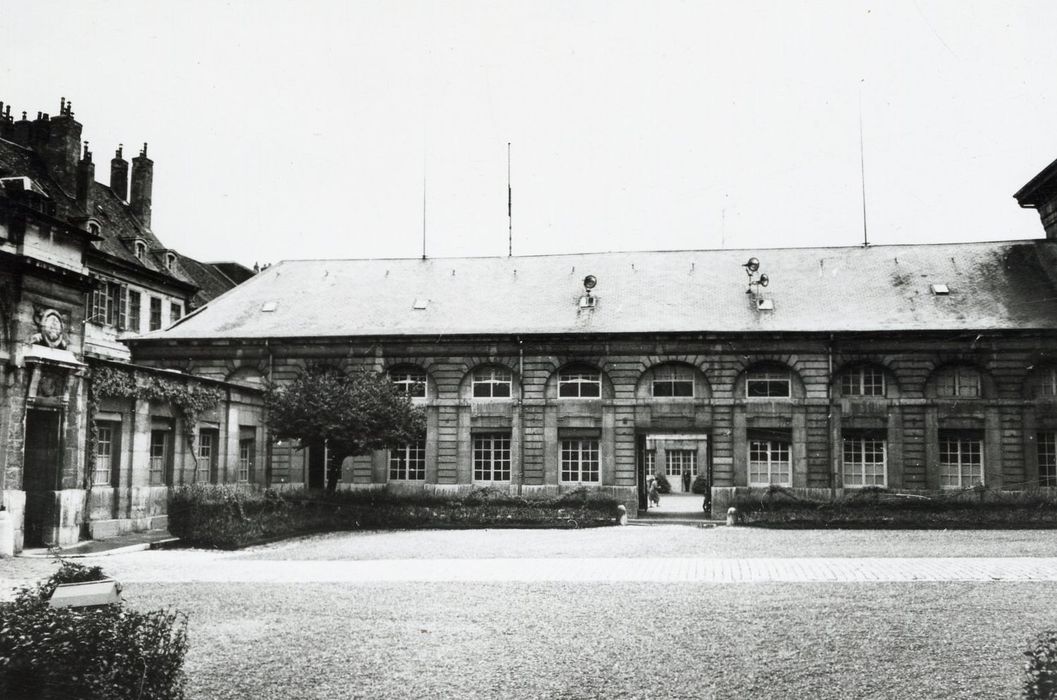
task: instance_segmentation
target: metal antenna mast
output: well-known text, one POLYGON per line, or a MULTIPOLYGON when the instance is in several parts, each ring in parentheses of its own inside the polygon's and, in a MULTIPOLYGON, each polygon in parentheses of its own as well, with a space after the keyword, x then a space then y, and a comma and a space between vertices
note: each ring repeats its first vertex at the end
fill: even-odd
POLYGON ((426 157, 424 153, 423 162, 423 186, 422 215, 422 258, 424 261, 427 257, 426 250, 426 234, 427 230, 426 203, 427 186, 426 177, 426 157))
POLYGON ((860 164, 861 186, 862 202, 863 224, 863 247, 869 247, 867 227, 867 218, 866 199, 865 180, 864 157, 862 104, 862 80, 861 78, 859 89, 859 125, 860 147, 860 164))
POLYGON ((507 157, 508 203, 508 257, 512 256, 512 199, 510 154, 511 152, 511 145, 508 141, 507 157))

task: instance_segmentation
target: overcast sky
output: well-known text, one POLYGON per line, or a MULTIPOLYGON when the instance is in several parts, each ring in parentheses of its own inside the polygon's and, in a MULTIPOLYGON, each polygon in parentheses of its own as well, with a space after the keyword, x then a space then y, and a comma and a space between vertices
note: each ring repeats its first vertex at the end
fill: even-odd
POLYGON ((1010 195, 1057 155, 1055 88, 1057 2, 929 2, 536 2, 187 2, 0 0, 0 98, 19 111, 57 113, 61 96, 71 100, 96 158, 98 179, 107 181, 109 159, 120 141, 130 156, 147 140, 154 163, 153 228, 166 244, 199 259, 272 262, 287 258, 419 256, 422 247, 424 174, 430 256, 507 254, 507 142, 512 142, 514 254, 664 249, 858 245, 863 239, 859 136, 861 102, 869 240, 874 244, 1036 238, 1043 234, 1035 211, 1020 210, 1010 195))

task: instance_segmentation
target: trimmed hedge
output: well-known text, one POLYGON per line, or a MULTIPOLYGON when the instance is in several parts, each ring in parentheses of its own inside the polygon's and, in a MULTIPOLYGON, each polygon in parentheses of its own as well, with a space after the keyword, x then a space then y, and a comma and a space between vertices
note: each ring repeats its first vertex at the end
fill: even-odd
POLYGON ((47 601, 57 584, 101 580, 107 578, 99 567, 85 567, 64 561, 58 572, 37 586, 20 589, 14 602, 0 604, 0 697, 32 699, 75 698, 86 700, 120 700, 140 698, 179 700, 184 697, 183 662, 187 647, 186 620, 182 614, 168 611, 138 612, 117 604, 88 609, 51 608, 47 601))
POLYGON ((253 492, 227 486, 195 485, 173 488, 169 504, 169 531, 187 545, 212 548, 233 549, 270 540, 317 532, 382 529, 536 527, 595 527, 617 524, 619 501, 609 496, 579 489, 554 497, 516 497, 494 488, 476 489, 465 494, 393 494, 386 491, 343 491, 322 494, 298 491, 280 493, 272 490, 253 492))
POLYGON ((821 501, 801 497, 794 490, 783 487, 774 486, 745 494, 737 494, 732 503, 737 509, 743 524, 764 527, 787 528, 827 528, 954 529, 980 529, 1057 528, 1057 493, 1046 491, 997 491, 982 487, 956 491, 931 493, 927 495, 892 492, 884 488, 872 487, 846 492, 844 496, 836 499, 821 501))
POLYGON ((1051 630, 1039 634, 1029 649, 1023 653, 1027 658, 1025 665, 1025 672, 1023 688, 1023 696, 1028 700, 1057 700, 1057 631, 1051 630))

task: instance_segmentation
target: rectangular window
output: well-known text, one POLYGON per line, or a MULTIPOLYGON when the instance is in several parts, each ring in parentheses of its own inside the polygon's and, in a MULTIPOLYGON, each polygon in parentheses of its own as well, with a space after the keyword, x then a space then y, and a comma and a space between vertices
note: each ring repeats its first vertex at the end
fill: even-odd
POLYGON ((198 443, 198 459, 196 479, 196 483, 214 483, 215 466, 217 457, 218 438, 219 432, 215 429, 204 429, 199 430, 198 443))
POLYGON ((162 321, 162 299, 155 297, 150 297, 150 309, 149 330, 152 331, 161 329, 162 321))
POLYGON ((764 486, 772 484, 791 486, 791 439, 787 431, 751 431, 748 437, 748 459, 749 481, 751 486, 764 486))
POLYGON ((500 368, 481 368, 474 372, 472 383, 472 394, 474 398, 510 398, 512 391, 512 374, 507 370, 500 368))
POLYGON ((791 380, 788 372, 780 370, 757 370, 749 373, 746 378, 746 397, 751 398, 789 398, 791 394, 791 380))
POLYGON ((595 438, 561 439, 560 448, 561 482, 584 483, 595 483, 600 482, 599 441, 595 438))
POLYGON ((1048 487, 1057 487, 1057 432, 1041 432, 1037 434, 1037 445, 1039 480, 1039 486, 1048 487))
POLYGON ((979 434, 973 432, 941 430, 939 437, 939 470, 940 486, 944 488, 968 488, 984 482, 983 463, 983 442, 979 434))
POLYGON ((151 431, 149 455, 150 466, 149 481, 150 485, 168 485, 167 467, 170 449, 170 434, 168 430, 160 430, 156 429, 151 431))
POLYGON ((248 483, 253 479, 256 450, 256 430, 252 427, 240 427, 240 432, 238 466, 237 479, 239 483, 248 483))
POLYGON ((656 449, 649 449, 645 451, 645 460, 646 474, 648 475, 655 474, 656 464, 656 449))
POLYGON ((511 476, 511 439, 509 433, 485 433, 473 435, 473 443, 474 481, 509 481, 511 476))
POLYGON ((657 397, 694 397, 694 378, 692 368, 675 365, 664 365, 655 369, 652 387, 652 396, 657 397))
POLYGON ((127 329, 134 332, 140 332, 141 328, 141 295, 139 291, 128 290, 128 306, 127 329))
POLYGON ((601 376, 599 371, 588 369, 565 370, 559 374, 559 398, 599 398, 601 394, 601 376))
POLYGON ((182 305, 174 302, 170 303, 170 323, 174 323, 179 320, 182 316, 182 305))
POLYGON ((842 455, 843 459, 843 483, 846 488, 856 488, 866 486, 886 486, 886 441, 883 435, 875 433, 846 431, 843 437, 842 455))
POLYGON ((693 478, 697 472, 697 450, 675 449, 666 450, 666 474, 670 480, 680 481, 684 472, 689 474, 693 478))
POLYGON ((425 439, 414 443, 390 450, 389 461, 389 480, 425 480, 425 439))
POLYGON ((120 423, 104 422, 100 421, 95 423, 96 431, 95 457, 92 475, 92 485, 111 486, 113 477, 113 467, 118 464, 118 445, 120 430, 120 423))
POLYGON ((844 373, 841 377, 841 396, 885 396, 885 379, 883 371, 877 367, 867 366, 852 369, 844 373))
POLYGON ((123 327, 124 323, 124 295, 125 287, 117 283, 97 280, 90 298, 89 320, 96 324, 123 327))

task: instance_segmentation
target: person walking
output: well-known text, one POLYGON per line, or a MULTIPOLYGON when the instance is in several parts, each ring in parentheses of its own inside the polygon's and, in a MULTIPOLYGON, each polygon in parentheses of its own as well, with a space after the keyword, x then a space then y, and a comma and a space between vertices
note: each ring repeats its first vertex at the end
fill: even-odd
POLYGON ((682 477, 683 489, 684 493, 689 493, 691 488, 691 476, 689 470, 684 469, 682 473, 682 477))

